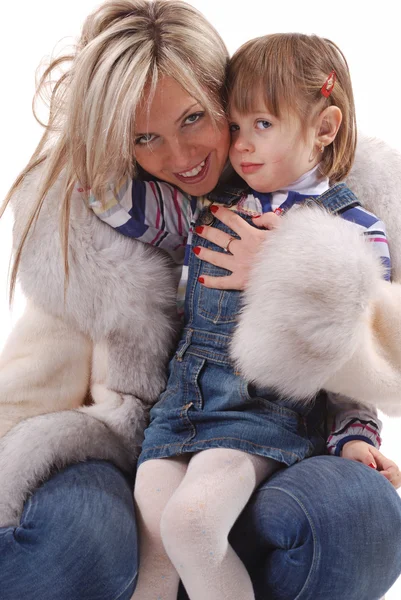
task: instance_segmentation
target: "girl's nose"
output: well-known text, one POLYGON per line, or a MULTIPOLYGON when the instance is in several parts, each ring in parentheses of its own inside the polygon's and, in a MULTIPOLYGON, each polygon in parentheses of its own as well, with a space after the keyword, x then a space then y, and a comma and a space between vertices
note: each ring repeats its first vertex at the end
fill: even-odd
POLYGON ((233 147, 239 152, 246 152, 246 151, 250 152, 254 151, 254 147, 252 143, 247 136, 246 137, 243 133, 239 132, 236 137, 236 138, 233 142, 233 147))

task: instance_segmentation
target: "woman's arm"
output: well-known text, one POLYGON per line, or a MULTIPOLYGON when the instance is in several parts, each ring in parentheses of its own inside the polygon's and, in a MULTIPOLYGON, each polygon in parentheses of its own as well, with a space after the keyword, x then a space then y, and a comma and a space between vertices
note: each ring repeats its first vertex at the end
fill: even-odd
MULTIPOLYGON (((28 237, 22 255, 19 276, 24 295, 38 308, 84 335, 94 349, 91 366, 92 379, 85 386, 95 404, 72 411, 62 411, 26 419, 1 439, 0 464, 1 489, 0 508, 0 526, 18 522, 21 507, 24 500, 53 468, 89 458, 106 458, 125 468, 130 468, 135 462, 150 408, 165 387, 167 363, 174 347, 179 326, 177 317, 176 294, 177 283, 171 259, 151 247, 123 236, 107 226, 90 211, 78 190, 72 191, 69 239, 70 252, 68 285, 66 290, 59 232, 59 210, 64 184, 61 176, 48 193, 46 203, 28 237)), ((12 199, 15 217, 14 232, 17 240, 21 234, 41 175, 39 171, 28 176, 12 199)), ((26 357, 26 349, 22 343, 19 353, 34 363, 43 359, 43 348, 35 344, 35 352, 26 357)), ((68 382, 68 356, 58 356, 60 378, 68 382)), ((39 406, 48 387, 44 381, 35 398, 39 406)))
MULTIPOLYGON (((232 345, 232 355, 245 377, 261 386, 273 387, 283 394, 304 399, 313 398, 319 389, 326 389, 377 407, 389 414, 401 414, 401 286, 384 280, 384 267, 374 244, 367 242, 355 225, 316 208, 304 208, 288 214, 274 231, 258 231, 230 211, 220 207, 215 215, 243 238, 229 244, 233 256, 220 253, 212 256, 202 251, 198 257, 232 271, 231 278, 240 277, 248 283, 244 293, 244 304, 232 345)), ((205 228, 202 235, 214 241, 212 228, 205 228)), ((215 242, 224 247, 226 240, 219 239, 215 242)))
MULTIPOLYGON (((277 230, 265 232, 254 229, 253 242, 250 233, 241 241, 236 240, 229 245, 232 256, 219 252, 217 257, 200 253, 198 257, 232 271, 233 275, 221 280, 221 288, 243 289, 245 280, 250 282, 244 294, 244 305, 232 347, 233 356, 246 377, 262 385, 274 387, 284 394, 311 399, 319 389, 323 388, 378 407, 389 414, 401 414, 401 283, 401 262, 401 212, 398 205, 401 192, 401 156, 380 141, 363 138, 360 143, 349 183, 364 205, 386 222, 391 247, 393 284, 383 280, 383 264, 377 255, 378 245, 367 244, 354 225, 317 210, 305 209, 290 212, 277 230), (242 260, 246 254, 252 262, 242 260), (379 168, 382 163, 385 167, 380 174, 379 168)), ((235 219, 240 217, 222 208, 215 214, 235 231, 235 219)), ((215 241, 224 248, 228 240, 215 241)), ((205 228, 204 237, 211 235, 210 228, 205 228)), ((204 282, 216 288, 215 282, 204 282)))

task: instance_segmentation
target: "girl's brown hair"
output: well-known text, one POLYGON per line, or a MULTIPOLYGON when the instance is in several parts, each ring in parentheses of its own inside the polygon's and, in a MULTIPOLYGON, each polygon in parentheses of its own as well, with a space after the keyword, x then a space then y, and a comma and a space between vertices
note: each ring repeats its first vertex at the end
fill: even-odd
POLYGON ((83 189, 90 189, 97 199, 102 200, 109 185, 127 176, 135 177, 134 145, 135 137, 134 125, 136 108, 146 94, 150 103, 159 79, 164 76, 172 77, 192 96, 198 100, 216 124, 224 115, 223 102, 228 52, 220 36, 199 11, 182 0, 109 0, 96 9, 85 21, 81 36, 73 53, 53 60, 40 79, 36 96, 41 96, 46 87, 51 84, 49 119, 42 138, 28 164, 14 183, 0 211, 1 216, 13 194, 19 187, 28 173, 41 164, 44 168, 39 189, 35 191, 35 201, 15 253, 10 285, 12 297, 24 243, 41 210, 49 191, 62 173, 64 192, 60 200, 60 228, 67 285, 68 275, 68 238, 71 194, 78 181, 83 189), (63 70, 54 84, 53 75, 63 70))
POLYGON ((262 93, 266 107, 278 119, 286 112, 295 112, 300 118, 304 132, 313 118, 328 106, 334 105, 340 109, 342 114, 342 122, 334 142, 325 148, 320 165, 321 171, 334 183, 343 180, 350 171, 354 158, 356 143, 356 120, 353 93, 348 65, 342 51, 331 41, 317 36, 294 33, 268 35, 252 40, 243 45, 234 55, 230 61, 228 73, 228 90, 230 97, 230 105, 241 113, 251 112, 259 109, 256 105, 262 93), (327 98, 322 95, 321 89, 333 69, 336 74, 336 81, 331 95, 327 98))

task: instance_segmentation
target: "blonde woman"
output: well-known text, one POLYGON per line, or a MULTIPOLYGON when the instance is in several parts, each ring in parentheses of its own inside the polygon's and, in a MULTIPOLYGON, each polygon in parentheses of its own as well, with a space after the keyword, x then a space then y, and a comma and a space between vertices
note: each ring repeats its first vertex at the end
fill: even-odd
MULTIPOLYGON (((212 192, 221 175, 227 159, 229 137, 223 109, 227 52, 217 33, 194 8, 177 1, 123 1, 106 3, 87 19, 75 54, 65 61, 66 71, 54 88, 49 126, 35 154, 10 193, 16 218, 14 282, 17 272, 31 306, 84 336, 91 348, 92 366, 85 347, 81 358, 93 380, 82 392, 82 404, 89 388, 95 406, 31 418, 11 429, 2 440, 0 450, 0 514, 5 526, 0 531, 0 597, 5 600, 27 597, 70 599, 129 599, 135 590, 139 560, 131 483, 108 462, 85 462, 58 473, 28 498, 20 521, 19 512, 26 494, 55 467, 90 458, 106 458, 125 470, 132 468, 147 414, 165 384, 165 366, 175 341, 175 314, 176 264, 183 258, 175 245, 169 255, 123 237, 101 223, 87 206, 92 197, 113 212, 115 191, 136 175, 168 182, 194 197, 212 192), (154 130, 136 121, 158 98, 164 103, 154 130), (153 150, 146 165, 149 174, 138 171, 136 161, 139 139, 146 145, 152 140, 153 150), (177 94, 161 94, 161 81, 172 81, 177 94)), ((292 598, 361 598, 361 590, 373 600, 389 587, 400 572, 399 540, 401 524, 399 499, 393 488, 381 475, 356 462, 318 456, 277 474, 273 480, 259 487, 231 533, 231 542, 250 574, 257 597, 292 598), (353 527, 358 510, 364 517, 364 527, 353 527)), ((19 417, 28 416, 32 405, 18 398, 19 417)), ((163 184, 153 181, 155 204, 163 184)), ((256 250, 261 242, 261 235, 247 241, 256 250)), ((324 262, 326 253, 317 246, 313 249, 324 262)), ((315 352, 315 369, 319 369, 320 352, 315 352)), ((42 391, 39 387, 35 402, 40 402, 42 391)), ((312 383, 324 388, 325 380, 312 383)), ((47 376, 53 375, 50 361, 47 376)), ((332 375, 327 365, 324 376, 332 375)))

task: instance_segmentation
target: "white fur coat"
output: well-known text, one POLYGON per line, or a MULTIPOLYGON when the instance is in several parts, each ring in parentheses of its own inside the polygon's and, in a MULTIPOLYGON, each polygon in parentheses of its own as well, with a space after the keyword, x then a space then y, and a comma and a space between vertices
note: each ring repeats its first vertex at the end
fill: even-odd
MULTIPOLYGON (((170 260, 158 250, 119 235, 84 206, 80 193, 73 194, 70 235, 70 280, 64 304, 64 279, 58 229, 61 181, 50 192, 23 253, 19 278, 28 301, 26 312, 13 331, 0 358, 0 433, 5 434, 0 441, 0 526, 17 524, 26 497, 53 469, 86 458, 105 458, 126 470, 133 467, 147 419, 147 413, 165 384, 166 364, 174 346, 177 330, 175 299, 176 278, 170 260)), ((302 209, 288 215, 280 228, 271 236, 254 269, 240 321, 232 346, 233 356, 247 378, 301 398, 310 397, 322 387, 377 406, 390 413, 400 412, 401 356, 400 285, 381 280, 381 268, 351 224, 315 209, 302 209)), ((380 142, 362 139, 349 183, 364 205, 387 222, 395 277, 401 279, 400 219, 397 200, 401 195, 401 157, 380 142)), ((40 174, 29 176, 13 199, 16 241, 28 216, 40 174)))

